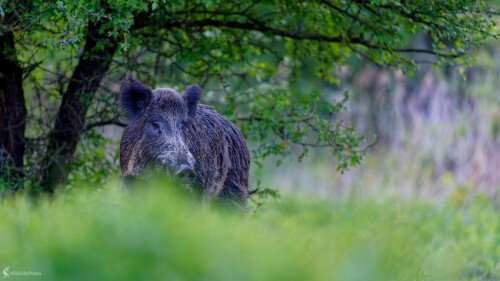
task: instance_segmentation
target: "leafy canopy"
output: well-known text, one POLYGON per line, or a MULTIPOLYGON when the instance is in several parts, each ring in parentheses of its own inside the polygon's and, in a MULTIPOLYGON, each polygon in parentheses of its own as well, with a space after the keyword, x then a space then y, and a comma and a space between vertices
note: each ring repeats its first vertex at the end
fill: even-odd
MULTIPOLYGON (((338 160, 340 170, 359 163, 369 143, 339 117, 347 103, 342 90, 336 89, 337 71, 340 66, 370 63, 411 72, 422 62, 441 64, 467 64, 470 60, 469 52, 494 34, 496 12, 486 1, 452 0, 448 1, 434 0, 397 1, 393 0, 329 0, 307 1, 270 0, 258 1, 169 1, 161 0, 77 1, 69 0, 47 1, 38 0, 1 3, 2 29, 15 30, 24 40, 26 53, 42 48, 66 52, 69 48, 74 58, 83 43, 89 22, 99 23, 100 33, 120 43, 120 47, 108 74, 110 82, 118 82, 128 70, 151 86, 160 84, 183 89, 186 84, 196 82, 205 88, 204 102, 212 104, 240 126, 247 138, 258 144, 253 151, 257 158, 273 155, 285 155, 298 149, 301 156, 311 147, 327 147, 338 160), (414 38, 422 34, 431 39, 429 45, 419 46, 413 43, 414 38)), ((97 116, 103 121, 117 118, 116 106, 106 106, 97 116)), ((96 95, 94 103, 113 104, 109 95, 96 95)), ((40 61, 50 69, 51 58, 41 56, 40 61)), ((64 77, 67 72, 51 69, 64 77)), ((98 44, 96 48, 105 48, 105 44, 98 44)))

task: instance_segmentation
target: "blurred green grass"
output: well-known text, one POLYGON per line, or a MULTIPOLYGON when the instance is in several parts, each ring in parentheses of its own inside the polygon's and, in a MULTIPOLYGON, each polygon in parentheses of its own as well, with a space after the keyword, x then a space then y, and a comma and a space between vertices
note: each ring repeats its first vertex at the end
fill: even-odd
POLYGON ((0 204, 0 271, 9 266, 11 271, 35 271, 43 273, 39 277, 10 276, 11 279, 33 278, 37 280, 498 280, 500 276, 500 227, 499 214, 487 197, 479 197, 468 206, 454 207, 452 203, 439 206, 423 202, 407 201, 395 198, 381 202, 366 200, 344 200, 339 202, 311 197, 287 196, 279 200, 270 199, 260 208, 258 213, 222 210, 208 206, 163 186, 147 187, 130 192, 119 188, 117 183, 98 190, 79 189, 36 200, 21 196, 3 198, 0 204))

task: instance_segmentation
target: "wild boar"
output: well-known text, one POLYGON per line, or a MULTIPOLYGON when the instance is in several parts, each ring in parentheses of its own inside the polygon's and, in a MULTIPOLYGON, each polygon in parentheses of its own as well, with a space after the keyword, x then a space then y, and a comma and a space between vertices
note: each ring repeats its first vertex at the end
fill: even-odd
POLYGON ((162 88, 151 90, 133 77, 129 75, 121 88, 120 101, 122 109, 127 114, 128 124, 123 133, 120 146, 120 163, 122 174, 126 179, 135 178, 146 178, 159 173, 169 175, 198 191, 202 194, 204 201, 224 201, 233 202, 241 206, 245 206, 249 195, 248 184, 249 177, 250 157, 246 143, 240 131, 231 123, 210 106, 199 104, 202 94, 202 89, 196 85, 189 85, 182 96, 171 88, 162 88))

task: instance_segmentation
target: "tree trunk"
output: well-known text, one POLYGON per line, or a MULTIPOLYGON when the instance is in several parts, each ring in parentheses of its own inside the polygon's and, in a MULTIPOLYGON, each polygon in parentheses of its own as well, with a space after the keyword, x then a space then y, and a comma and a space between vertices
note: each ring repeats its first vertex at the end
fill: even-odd
POLYGON ((44 192, 52 193, 57 185, 63 183, 66 179, 69 171, 68 166, 71 162, 82 131, 84 127, 87 110, 99 85, 112 62, 112 58, 117 49, 117 42, 103 34, 99 34, 102 23, 90 23, 88 29, 84 49, 77 66, 73 73, 67 89, 63 96, 62 102, 58 111, 54 126, 49 135, 49 141, 41 170, 41 179, 40 184, 44 192))
POLYGON ((15 50, 14 39, 14 34, 9 31, 0 34, 0 177, 9 182, 13 182, 12 189, 16 190, 22 187, 22 182, 15 184, 13 180, 22 178, 23 174, 23 160, 25 148, 25 128, 27 115, 22 85, 23 75, 23 71, 18 63, 15 50))

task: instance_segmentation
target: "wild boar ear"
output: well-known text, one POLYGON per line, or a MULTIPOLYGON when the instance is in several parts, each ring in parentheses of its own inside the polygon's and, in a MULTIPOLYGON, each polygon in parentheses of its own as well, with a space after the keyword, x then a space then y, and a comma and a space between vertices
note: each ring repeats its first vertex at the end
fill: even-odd
POLYGON ((145 109, 151 100, 152 96, 152 91, 132 76, 128 75, 125 81, 122 86, 120 96, 120 102, 122 109, 126 114, 129 120, 135 119, 140 114, 143 109, 145 109))
POLYGON ((202 89, 197 85, 193 84, 193 85, 188 86, 185 92, 183 97, 186 102, 188 110, 188 121, 190 121, 194 119, 196 115, 197 107, 202 95, 202 89))

